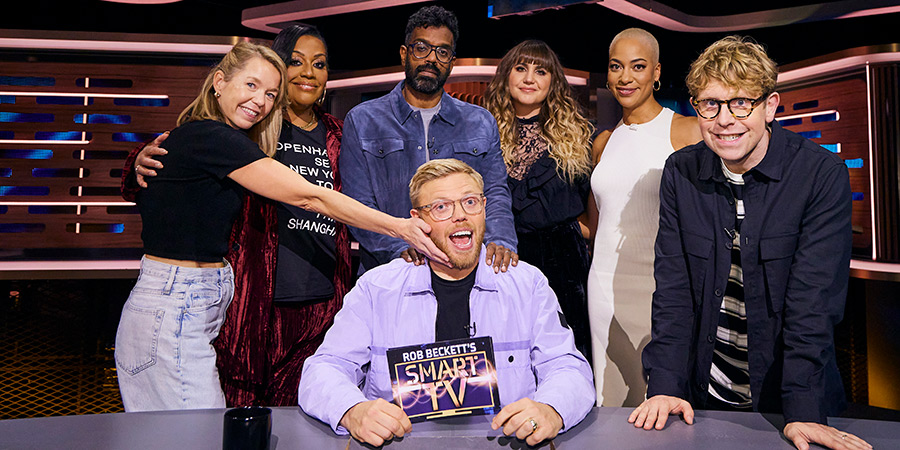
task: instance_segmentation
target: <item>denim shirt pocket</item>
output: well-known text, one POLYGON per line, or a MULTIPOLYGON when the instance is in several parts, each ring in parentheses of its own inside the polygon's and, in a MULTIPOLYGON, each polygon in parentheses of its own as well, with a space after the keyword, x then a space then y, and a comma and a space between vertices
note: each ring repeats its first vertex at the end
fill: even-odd
POLYGON ((794 234, 766 237, 762 237, 759 242, 759 256, 767 289, 766 297, 771 314, 782 312, 793 256, 797 249, 799 238, 799 232, 794 234))
POLYGON ((473 139, 465 141, 453 143, 453 157, 475 167, 479 166, 486 156, 491 147, 489 139, 473 139))
POLYGON ((412 174, 417 167, 411 167, 410 155, 403 151, 405 147, 405 140, 398 138, 382 138, 380 139, 363 139, 360 143, 368 168, 368 177, 372 184, 375 198, 379 205, 389 205, 396 202, 397 194, 408 192, 409 177, 405 174, 412 174))

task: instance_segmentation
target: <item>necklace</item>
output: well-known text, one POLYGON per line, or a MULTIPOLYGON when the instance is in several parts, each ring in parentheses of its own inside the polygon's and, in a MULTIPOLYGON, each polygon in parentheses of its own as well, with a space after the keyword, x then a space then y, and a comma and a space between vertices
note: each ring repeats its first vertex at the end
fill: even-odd
POLYGON ((309 131, 313 129, 317 124, 317 119, 315 115, 313 115, 312 119, 306 123, 307 124, 299 127, 299 128, 304 131, 309 131))

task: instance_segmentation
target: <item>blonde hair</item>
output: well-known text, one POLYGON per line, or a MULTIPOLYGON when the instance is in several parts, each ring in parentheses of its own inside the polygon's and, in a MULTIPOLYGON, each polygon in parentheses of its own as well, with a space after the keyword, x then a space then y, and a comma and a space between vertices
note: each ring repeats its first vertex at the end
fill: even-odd
POLYGON ((248 62, 254 58, 261 58, 274 66, 280 74, 280 82, 277 96, 269 114, 246 131, 252 140, 257 143, 266 155, 271 156, 275 153, 282 124, 282 110, 286 100, 286 88, 285 65, 281 58, 272 50, 264 46, 247 42, 238 42, 209 73, 203 83, 199 94, 180 114, 177 121, 178 125, 197 120, 216 120, 224 123, 226 119, 219 106, 213 85, 216 72, 221 71, 224 75, 224 79, 229 82, 235 74, 244 69, 248 62))
POLYGON ((749 37, 729 36, 715 42, 704 50, 697 60, 692 63, 686 81, 691 96, 696 97, 713 79, 727 86, 738 90, 743 89, 751 95, 764 95, 774 92, 777 80, 777 67, 775 63, 766 53, 764 48, 749 37))
POLYGON ((484 187, 483 177, 479 173, 466 163, 459 160, 450 158, 451 159, 437 159, 429 161, 421 165, 416 171, 409 183, 409 192, 411 203, 415 208, 422 187, 427 183, 436 179, 442 178, 452 174, 459 173, 469 175, 476 183, 479 189, 483 191, 484 187))
POLYGON ((580 112, 578 103, 574 100, 562 66, 556 54, 546 43, 536 40, 526 40, 513 48, 503 57, 493 78, 489 84, 484 95, 484 105, 496 118, 500 135, 502 155, 508 168, 513 165, 519 125, 509 91, 508 81, 510 72, 518 64, 529 63, 545 69, 550 73, 550 85, 548 94, 539 112, 540 135, 550 146, 549 154, 556 163, 558 172, 569 182, 574 182, 579 176, 587 176, 592 169, 590 157, 590 140, 594 127, 580 112))
POLYGON ((650 50, 652 63, 659 63, 660 51, 659 44, 657 40, 652 34, 641 28, 628 28, 618 33, 612 40, 609 47, 609 55, 612 56, 612 50, 620 39, 632 39, 638 41, 650 50))

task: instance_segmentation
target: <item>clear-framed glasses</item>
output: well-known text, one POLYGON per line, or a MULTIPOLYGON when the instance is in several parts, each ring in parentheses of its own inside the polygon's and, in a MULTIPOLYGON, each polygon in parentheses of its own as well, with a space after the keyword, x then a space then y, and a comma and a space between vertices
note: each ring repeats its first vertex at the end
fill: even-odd
POLYGON ((749 117, 755 108, 761 101, 767 98, 769 94, 765 94, 755 99, 743 98, 735 98, 727 100, 709 99, 701 99, 699 100, 691 99, 692 104, 699 116, 705 119, 713 119, 718 116, 722 104, 727 105, 729 111, 736 119, 743 119, 749 117))
POLYGON ((456 201, 444 200, 439 200, 426 205, 415 207, 415 209, 428 212, 433 220, 438 221, 442 221, 450 219, 455 212, 455 206, 458 202, 465 213, 469 215, 473 215, 481 213, 484 209, 484 194, 474 194, 468 195, 456 201))
POLYGON ((426 59, 432 51, 434 52, 437 60, 442 63, 449 63, 453 58, 455 54, 452 49, 442 46, 433 46, 427 43, 420 41, 416 41, 407 45, 415 59, 426 59))

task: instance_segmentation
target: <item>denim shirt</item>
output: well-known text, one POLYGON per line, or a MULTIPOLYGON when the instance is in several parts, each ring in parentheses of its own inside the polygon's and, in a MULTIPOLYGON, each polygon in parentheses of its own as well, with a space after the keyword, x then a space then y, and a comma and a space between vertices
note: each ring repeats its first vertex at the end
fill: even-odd
MULTIPOLYGON (((428 265, 417 266, 398 259, 366 272, 344 299, 344 305, 315 354, 306 360, 299 385, 299 403, 306 413, 328 424, 339 434, 348 433, 339 423, 346 411, 359 402, 381 398, 392 402, 392 391, 386 352, 388 348, 434 342, 437 300, 431 286, 431 273, 428 265)), ((503 406, 526 397, 552 406, 562 417, 565 431, 581 421, 596 402, 590 366, 575 347, 572 330, 562 325, 560 308, 555 295, 540 271, 524 262, 504 273, 495 274, 491 266, 484 263, 482 247, 474 286, 470 295, 470 316, 476 329, 476 336, 492 336, 496 364, 500 401, 503 406)))
MULTIPOLYGON (((402 81, 388 95, 355 106, 346 116, 340 161, 344 193, 366 205, 396 217, 408 217, 412 205, 409 198, 409 182, 419 165, 433 159, 454 158, 467 163, 482 175, 484 182, 484 193, 487 199, 486 214, 486 242, 492 242, 516 251, 517 243, 508 188, 506 167, 500 149, 499 133, 494 117, 483 108, 458 100, 443 92, 440 110, 431 120, 427 145, 422 118, 406 101, 402 93, 402 81)), ((350 229, 363 248, 375 258, 377 264, 385 263, 398 256, 409 245, 399 239, 356 228, 350 229)))
MULTIPOLYGON (((840 157, 773 122, 767 153, 757 166, 743 174, 745 217, 741 226, 741 263, 747 317, 749 370, 753 409, 762 412, 783 412, 786 422, 825 422, 827 416, 838 414, 844 405, 843 391, 836 363, 833 328, 842 318, 847 294, 851 245, 851 198, 848 170, 840 157)), ((656 283, 652 307, 652 338, 643 352, 643 364, 649 376, 647 397, 660 394, 680 397, 703 409, 705 405, 720 308, 731 265, 732 232, 735 220, 735 203, 717 157, 703 142, 674 152, 665 163, 660 190, 660 225, 656 242, 654 271, 656 283)))

